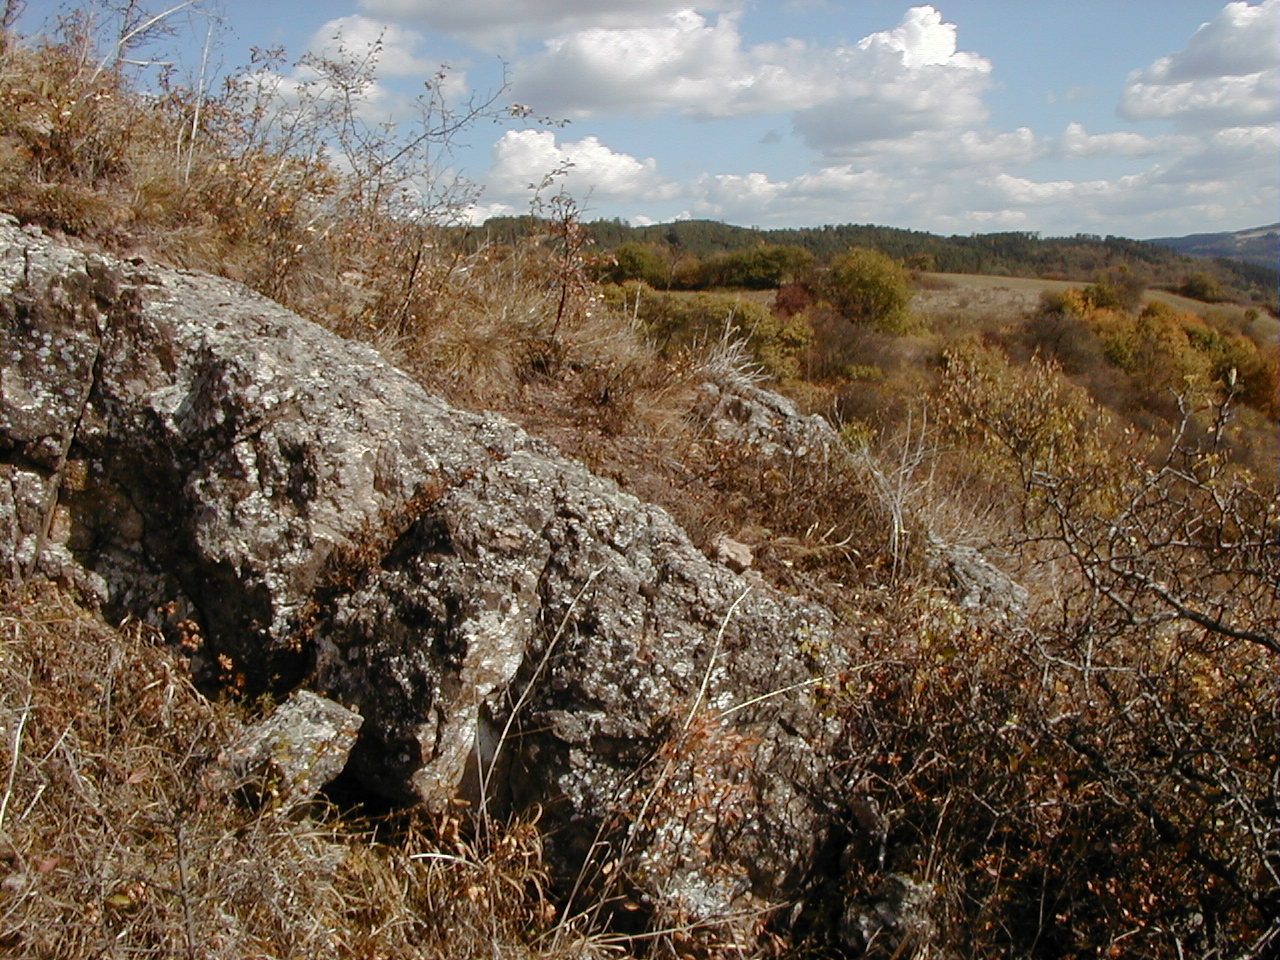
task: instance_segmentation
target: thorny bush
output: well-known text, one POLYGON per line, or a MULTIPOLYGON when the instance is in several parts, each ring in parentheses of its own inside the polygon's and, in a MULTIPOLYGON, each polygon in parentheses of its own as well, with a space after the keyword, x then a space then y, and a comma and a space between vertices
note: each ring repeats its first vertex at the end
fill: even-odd
POLYGON ((1051 365, 1018 374, 986 350, 952 353, 941 395, 965 455, 1022 490, 1014 538, 1028 565, 1050 573, 1037 610, 1026 622, 975 623, 939 597, 899 595, 880 609, 880 631, 868 631, 866 662, 879 655, 886 664, 852 679, 840 707, 848 729, 846 771, 833 795, 849 829, 842 878, 845 913, 810 918, 877 955, 1212 957, 1263 956, 1278 943, 1276 850, 1274 656, 1280 650, 1276 604, 1278 518, 1274 486, 1224 458, 1220 445, 1232 412, 1230 401, 1209 410, 1182 409, 1181 421, 1163 445, 1105 443, 1107 418, 1079 394, 1056 389, 1051 365), (897 876, 919 885, 915 911, 895 925, 876 920, 876 891, 897 876))

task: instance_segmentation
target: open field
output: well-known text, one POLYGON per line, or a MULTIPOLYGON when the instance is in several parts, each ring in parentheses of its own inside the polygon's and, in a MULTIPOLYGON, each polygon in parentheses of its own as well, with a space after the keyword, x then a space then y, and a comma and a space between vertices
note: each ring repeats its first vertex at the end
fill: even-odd
MULTIPOLYGON (((913 309, 925 319, 1012 320, 1023 316, 1036 307, 1044 293, 1085 286, 1084 282, 1018 277, 930 272, 922 274, 913 298, 913 309)), ((1144 295, 1144 302, 1160 302, 1180 311, 1192 312, 1205 317, 1216 316, 1243 323, 1248 307, 1234 303, 1207 303, 1162 290, 1150 289, 1144 295)), ((1260 340, 1280 341, 1280 321, 1264 313, 1252 322, 1260 340)), ((744 290, 733 292, 744 299, 770 307, 776 295, 775 290, 744 290)))
MULTIPOLYGON (((1043 294, 1084 286, 1081 282, 1030 278, 964 274, 924 273, 913 301, 916 312, 928 319, 949 319, 1012 318, 1034 309, 1043 294)), ((1177 310, 1191 312, 1207 317, 1220 317, 1243 323, 1248 307, 1233 303, 1207 303, 1162 290, 1151 289, 1144 294, 1144 302, 1161 302, 1177 310)), ((1253 333, 1260 341, 1280 341, 1280 320, 1264 313, 1252 321, 1253 333)))
MULTIPOLYGON (((1034 305, 1044 292, 1060 292, 1073 287, 1085 286, 1083 282, 1016 277, 965 274, 925 273, 921 275, 927 288, 935 286, 939 289, 925 289, 930 294, 953 292, 959 296, 977 291, 999 290, 1009 295, 1008 300, 1025 302, 1028 307, 1034 305)), ((1247 308, 1235 303, 1210 304, 1165 291, 1152 289, 1144 294, 1144 302, 1159 301, 1179 310, 1194 312, 1202 315, 1217 314, 1235 319, 1242 318, 1247 308)))
POLYGON ((984 321, 997 325, 1022 317, 1035 308, 1044 292, 1064 290, 1077 285, 1068 282, 995 276, 926 273, 922 275, 912 302, 913 311, 931 325, 937 321, 946 320, 984 321))

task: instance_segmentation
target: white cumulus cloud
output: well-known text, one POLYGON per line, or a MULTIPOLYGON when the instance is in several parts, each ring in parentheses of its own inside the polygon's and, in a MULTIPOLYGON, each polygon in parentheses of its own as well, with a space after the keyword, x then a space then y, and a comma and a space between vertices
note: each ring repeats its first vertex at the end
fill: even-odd
POLYGON ((659 200, 673 196, 677 187, 659 175, 656 160, 651 158, 640 160, 626 153, 614 151, 593 135, 574 142, 557 143, 552 131, 526 129, 506 132, 495 145, 493 165, 486 180, 490 190, 503 199, 529 197, 529 187, 541 184, 547 176, 560 170, 565 171, 558 181, 570 193, 586 204, 595 199, 612 201, 659 200))
POLYGON ((945 169, 949 170, 1020 164, 1032 161, 1046 152, 1046 144, 1029 127, 1020 127, 1015 131, 1002 132, 986 129, 949 130, 945 129, 924 129, 894 140, 872 142, 853 147, 849 151, 859 164, 892 167, 901 170, 909 167, 924 176, 930 170, 945 169))
POLYGON ((1071 122, 1058 140, 1058 148, 1064 157, 1072 159, 1091 157, 1145 157, 1158 155, 1172 151, 1189 149, 1195 142, 1193 138, 1182 136, 1164 136, 1150 137, 1131 131, 1118 131, 1100 134, 1091 134, 1079 123, 1071 122))
POLYGON ((857 49, 879 60, 886 60, 892 65, 896 59, 907 69, 950 64, 957 55, 957 31, 954 24, 944 23, 940 13, 931 6, 909 8, 900 24, 893 29, 872 34, 858 42, 857 49))
POLYGON ((991 64, 981 56, 958 49, 956 25, 944 21, 939 10, 927 5, 909 9, 895 28, 871 34, 853 44, 824 48, 793 39, 744 47, 736 14, 723 14, 712 21, 692 9, 670 13, 660 22, 640 26, 591 28, 551 38, 542 52, 517 64, 513 75, 517 95, 544 113, 580 116, 607 113, 678 111, 702 119, 791 112, 796 133, 828 159, 848 157, 860 144, 901 138, 926 130, 961 130, 982 123, 988 115, 982 98, 990 84, 991 64))
MULTIPOLYGON (((631 27, 652 23, 655 19, 691 7, 691 0, 466 0, 361 0, 360 7, 378 16, 421 24, 424 28, 452 33, 480 43, 509 45, 521 36, 563 33, 593 27, 631 27)), ((715 2, 697 2, 700 8, 714 8, 721 5, 715 2)))
POLYGON ((1042 204, 1074 198, 1084 193, 1095 193, 1106 188, 1105 181, 1084 182, 1068 180, 1042 181, 1001 173, 980 182, 980 186, 993 191, 998 201, 1003 201, 1003 205, 1021 206, 1042 204))
POLYGON ((1280 47, 1276 42, 1280 29, 1280 1, 1264 0, 1257 5, 1241 2, 1229 2, 1213 21, 1203 24, 1192 36, 1184 50, 1159 59, 1142 73, 1147 79, 1160 82, 1178 82, 1187 80, 1212 79, 1223 76, 1243 76, 1275 68, 1280 62, 1280 47))
POLYGON ((309 45, 310 50, 323 56, 339 59, 349 59, 359 63, 367 63, 382 76, 403 76, 426 75, 434 66, 416 54, 422 40, 421 34, 403 27, 358 15, 352 15, 328 21, 315 32, 309 45))
POLYGON ((839 48, 817 64, 826 73, 824 100, 795 114, 795 130, 826 157, 836 158, 853 154, 863 144, 902 138, 926 130, 969 130, 983 124, 989 115, 982 98, 990 84, 991 63, 979 55, 958 49, 956 26, 943 21, 940 13, 930 5, 910 9, 896 28, 867 36, 852 48, 839 48))
POLYGON ((1129 120, 1166 119, 1177 121, 1185 127, 1202 129, 1272 123, 1280 112, 1280 0, 1266 0, 1257 6, 1242 2, 1228 3, 1214 20, 1199 27, 1184 49, 1161 58, 1145 68, 1132 72, 1128 79, 1119 112, 1129 120))
POLYGON ((517 65, 514 80, 517 95, 545 113, 563 112, 579 116, 595 112, 677 109, 700 113, 723 114, 733 112, 729 105, 737 87, 747 80, 747 64, 734 18, 726 15, 713 24, 692 10, 681 10, 653 25, 618 28, 591 28, 547 40, 545 52, 517 65))

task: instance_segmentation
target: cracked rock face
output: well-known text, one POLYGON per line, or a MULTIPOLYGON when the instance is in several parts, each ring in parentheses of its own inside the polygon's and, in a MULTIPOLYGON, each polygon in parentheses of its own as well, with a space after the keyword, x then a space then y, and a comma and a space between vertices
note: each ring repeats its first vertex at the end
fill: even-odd
POLYGON ((11 577, 44 576, 66 580, 113 615, 131 613, 182 627, 203 645, 192 663, 202 681, 279 694, 306 687, 358 713, 364 722, 343 778, 389 797, 440 806, 461 795, 503 812, 540 805, 555 867, 569 882, 589 859, 622 858, 631 890, 653 904, 704 920, 789 894, 809 867, 826 822, 814 802, 833 731, 815 696, 842 665, 826 610, 749 582, 701 555, 664 511, 637 501, 499 417, 461 412, 429 394, 366 347, 341 340, 237 285, 208 276, 87 254, 0 217, 0 560, 11 577))

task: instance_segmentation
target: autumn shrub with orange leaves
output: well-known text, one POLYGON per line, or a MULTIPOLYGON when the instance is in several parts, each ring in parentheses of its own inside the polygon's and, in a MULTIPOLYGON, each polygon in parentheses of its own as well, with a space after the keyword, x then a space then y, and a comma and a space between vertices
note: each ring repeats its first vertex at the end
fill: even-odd
POLYGON ((1157 300, 1135 311, 1097 303, 1086 288, 1069 290, 1049 298, 1042 308, 1042 317, 1057 317, 1067 324, 1077 324, 1076 342, 1095 337, 1107 362, 1130 376, 1150 403, 1166 403, 1170 393, 1186 393, 1207 402, 1228 395, 1273 419, 1280 411, 1280 361, 1274 344, 1260 343, 1243 332, 1242 326, 1223 317, 1208 320, 1194 313, 1179 311, 1157 300))

